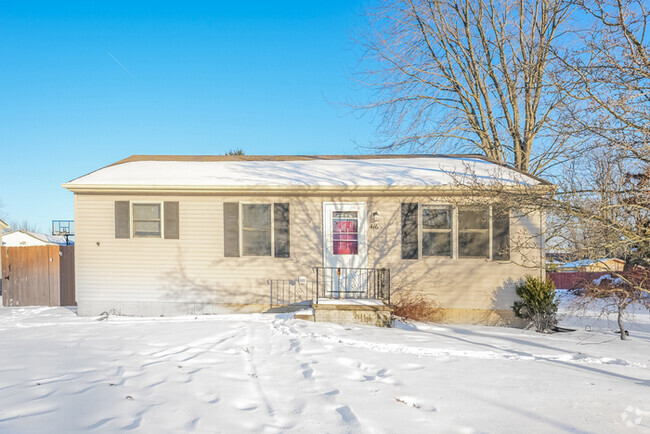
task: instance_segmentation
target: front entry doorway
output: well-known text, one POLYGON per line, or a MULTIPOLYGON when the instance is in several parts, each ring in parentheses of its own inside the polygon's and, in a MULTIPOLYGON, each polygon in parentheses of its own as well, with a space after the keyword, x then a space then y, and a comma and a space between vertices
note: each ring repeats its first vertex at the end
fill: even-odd
POLYGON ((323 204, 323 221, 324 225, 323 238, 324 256, 323 261, 324 271, 323 280, 325 295, 332 298, 366 298, 368 294, 367 251, 367 219, 366 204, 359 202, 328 202, 323 204))

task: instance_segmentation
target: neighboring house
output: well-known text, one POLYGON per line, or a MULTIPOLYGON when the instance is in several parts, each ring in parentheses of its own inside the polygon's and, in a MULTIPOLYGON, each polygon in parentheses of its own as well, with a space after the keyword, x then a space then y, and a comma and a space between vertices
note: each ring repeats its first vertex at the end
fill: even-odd
POLYGON ((0 243, 1 245, 3 235, 3 231, 9 229, 9 225, 3 221, 1 219, 0 222, 0 243))
POLYGON ((95 315, 105 312, 132 315, 188 314, 234 312, 263 312, 269 310, 270 286, 275 281, 286 281, 295 287, 315 280, 319 271, 319 299, 386 298, 386 292, 376 291, 376 277, 388 278, 384 269, 389 269, 392 293, 410 288, 425 293, 443 306, 448 323, 508 323, 513 317, 511 307, 515 298, 515 284, 527 274, 544 275, 542 236, 543 216, 540 212, 520 213, 513 209, 506 217, 493 214, 490 206, 466 203, 467 189, 458 184, 465 178, 482 185, 494 185, 548 192, 553 188, 549 183, 478 156, 144 156, 135 155, 62 185, 75 194, 77 303, 79 315, 95 315), (535 243, 516 243, 527 246, 525 251, 510 251, 510 237, 533 237, 535 243))
POLYGON ((75 244, 71 240, 68 244, 65 237, 20 230, 15 231, 3 234, 2 245, 8 247, 20 247, 35 246, 52 245, 61 246, 71 245, 75 244))
POLYGON ((563 264, 559 264, 555 267, 555 271, 560 272, 572 272, 576 271, 591 272, 623 271, 625 266, 625 261, 617 258, 603 258, 601 259, 586 259, 569 262, 563 264))
POLYGON ((573 261, 576 256, 569 253, 553 252, 548 252, 547 250, 546 255, 546 267, 547 271, 551 271, 564 264, 573 261))

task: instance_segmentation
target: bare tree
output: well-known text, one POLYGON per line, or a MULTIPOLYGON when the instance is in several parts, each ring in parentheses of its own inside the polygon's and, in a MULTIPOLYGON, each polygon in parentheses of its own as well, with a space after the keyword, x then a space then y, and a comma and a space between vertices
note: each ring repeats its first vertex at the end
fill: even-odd
POLYGON ((556 223, 566 228, 561 240, 566 243, 567 248, 580 258, 589 258, 600 259, 606 257, 618 257, 623 258, 634 253, 635 245, 639 242, 637 225, 627 206, 628 189, 626 161, 616 158, 616 153, 601 149, 574 162, 566 167, 562 190, 559 194, 555 209, 565 217, 556 223))
MULTIPOLYGON (((571 166, 566 172, 566 180, 553 205, 561 244, 577 258, 597 260, 609 257, 616 257, 626 261, 626 270, 610 270, 615 278, 622 280, 633 287, 636 283, 625 276, 632 266, 640 266, 650 270, 650 169, 638 173, 628 159, 621 157, 619 152, 614 152, 610 149, 600 149, 571 166)), ((639 291, 650 292, 650 286, 635 286, 639 291)))
POLYGON ((623 320, 630 306, 640 306, 650 309, 650 299, 647 294, 650 289, 650 271, 640 267, 636 267, 623 273, 623 277, 604 276, 594 281, 583 282, 580 289, 574 291, 577 297, 573 301, 573 307, 583 309, 594 305, 598 306, 602 315, 616 314, 617 321, 621 340, 625 340, 628 334, 625 328, 623 320))
POLYGON ((31 232, 40 232, 40 227, 27 219, 21 220, 11 220, 7 222, 10 226, 10 230, 13 231, 21 230, 31 232))
POLYGON ((591 18, 590 25, 572 33, 580 43, 574 44, 574 48, 565 52, 559 57, 563 62, 565 70, 570 74, 569 80, 556 90, 573 102, 565 106, 562 118, 567 121, 563 126, 563 133, 583 137, 594 147, 605 147, 618 151, 617 157, 634 160, 638 166, 650 163, 650 48, 646 40, 648 20, 650 16, 644 0, 580 0, 581 9, 591 18))
MULTIPOLYGON (((649 14, 641 0, 583 0, 580 5, 592 22, 588 30, 574 33, 580 42, 562 56, 566 77, 571 79, 571 84, 557 89, 574 103, 563 107, 563 134, 582 137, 588 145, 589 151, 566 167, 564 181, 561 186, 556 209, 565 219, 565 234, 581 257, 596 259, 606 256, 615 256, 625 260, 630 265, 641 265, 650 269, 650 53, 646 39, 649 14)), ((632 287, 647 292, 648 288, 639 286, 628 280, 632 287)), ((625 276, 619 272, 615 277, 625 280, 625 276)))
POLYGON ((377 111, 382 118, 381 132, 389 141, 381 147, 388 152, 406 148, 412 152, 433 152, 441 150, 463 150, 478 151, 493 159, 535 174, 542 172, 561 160, 566 148, 566 136, 555 135, 550 125, 556 110, 563 102, 564 94, 550 92, 555 61, 552 53, 562 34, 564 23, 573 11, 570 2, 561 0, 387 0, 371 16, 372 32, 364 37, 369 70, 364 72, 364 80, 375 92, 375 101, 360 108, 377 111))

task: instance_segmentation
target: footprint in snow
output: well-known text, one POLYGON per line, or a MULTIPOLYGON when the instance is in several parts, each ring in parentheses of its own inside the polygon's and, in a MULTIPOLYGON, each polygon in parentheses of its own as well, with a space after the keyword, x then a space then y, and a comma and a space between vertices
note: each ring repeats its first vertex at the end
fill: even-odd
POLYGON ((292 351, 299 353, 302 349, 300 342, 298 339, 291 339, 290 342, 290 346, 289 350, 292 351))
POLYGON ((336 410, 339 414, 342 420, 348 425, 354 424, 358 424, 358 420, 357 418, 352 411, 349 406, 343 406, 336 409, 336 410))
POLYGON ((314 371, 307 363, 303 363, 301 366, 302 370, 303 368, 302 374, 305 379, 311 378, 314 371))
POLYGON ((385 378, 390 376, 392 375, 388 369, 382 369, 378 371, 377 371, 376 375, 381 378, 385 378))

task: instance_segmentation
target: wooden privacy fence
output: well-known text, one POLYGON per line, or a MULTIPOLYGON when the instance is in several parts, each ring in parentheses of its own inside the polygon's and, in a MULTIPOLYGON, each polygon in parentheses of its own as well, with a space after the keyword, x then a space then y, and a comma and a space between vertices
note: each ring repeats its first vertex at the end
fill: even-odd
POLYGON ((75 296, 74 259, 74 246, 33 246, 29 247, 2 247, 0 251, 2 266, 2 299, 4 307, 15 306, 71 306, 76 305, 75 296))
POLYGON ((577 271, 573 272, 547 272, 547 278, 553 281, 557 289, 574 289, 578 288, 586 281, 592 281, 597 279, 602 276, 611 274, 608 272, 592 272, 577 271))

